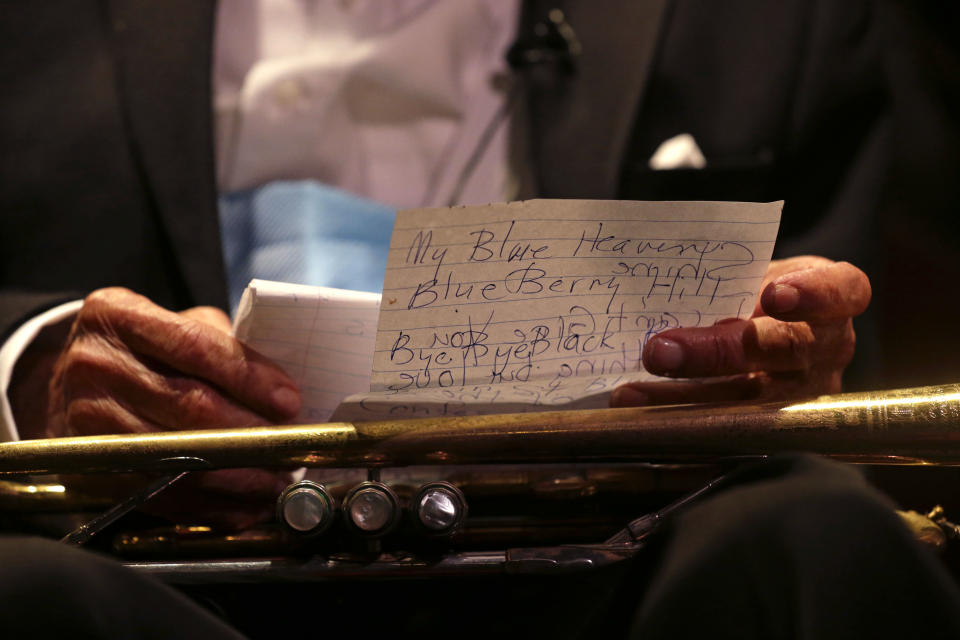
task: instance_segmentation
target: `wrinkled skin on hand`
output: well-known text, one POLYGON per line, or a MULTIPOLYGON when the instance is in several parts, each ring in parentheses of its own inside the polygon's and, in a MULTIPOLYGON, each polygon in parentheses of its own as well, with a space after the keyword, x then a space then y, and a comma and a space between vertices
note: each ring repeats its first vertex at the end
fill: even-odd
POLYGON ((651 373, 668 377, 697 379, 633 383, 616 389, 611 399, 612 406, 628 406, 733 400, 767 400, 800 398, 841 391, 843 371, 854 355, 855 341, 852 319, 867 308, 871 295, 869 279, 861 270, 846 262, 837 263, 822 257, 802 256, 771 262, 761 287, 761 294, 751 318, 721 320, 712 327, 682 328, 663 332, 648 341, 643 352, 644 367, 651 373))
MULTIPOLYGON (((86 298, 54 367, 49 389, 46 437, 149 432, 188 429, 246 427, 289 421, 300 409, 300 395, 294 382, 272 362, 230 337, 230 321, 221 310, 205 306, 175 314, 126 289, 111 288, 96 291, 86 298)), ((268 514, 276 497, 290 480, 290 473, 257 469, 240 469, 192 474, 148 503, 149 510, 165 515, 239 528, 253 523, 268 514)))

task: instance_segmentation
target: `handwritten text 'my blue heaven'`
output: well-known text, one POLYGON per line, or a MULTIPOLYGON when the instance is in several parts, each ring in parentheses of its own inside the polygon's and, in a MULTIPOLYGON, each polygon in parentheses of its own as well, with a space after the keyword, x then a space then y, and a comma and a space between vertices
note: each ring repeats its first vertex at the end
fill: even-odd
POLYGON ((624 280, 630 279, 629 291, 642 297, 642 303, 652 296, 664 296, 667 302, 694 296, 709 298, 708 304, 723 293, 720 285, 736 279, 737 270, 754 262, 754 253, 743 243, 718 240, 680 240, 625 237, 605 232, 603 223, 584 226, 578 238, 554 239, 515 239, 516 221, 511 221, 505 231, 496 231, 493 224, 469 230, 463 242, 435 243, 433 229, 419 230, 409 245, 404 265, 411 267, 433 267, 430 277, 411 287, 406 309, 417 309, 440 305, 531 299, 572 295, 596 295, 605 297, 605 312, 612 311, 624 280), (571 260, 603 259, 600 267, 593 260, 586 274, 569 275, 571 260), (489 267, 480 279, 475 276, 477 266, 496 267, 496 276, 491 278, 489 267), (557 260, 563 260, 565 273, 549 273, 550 265, 557 260), (451 254, 451 249, 458 250, 460 255, 451 254))

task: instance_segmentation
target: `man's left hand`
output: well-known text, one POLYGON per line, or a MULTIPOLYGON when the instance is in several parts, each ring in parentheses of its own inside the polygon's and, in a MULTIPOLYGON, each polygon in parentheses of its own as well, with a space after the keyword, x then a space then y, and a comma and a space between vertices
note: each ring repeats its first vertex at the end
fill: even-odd
POLYGON ((815 255, 772 261, 762 284, 760 298, 750 319, 725 319, 710 327, 682 328, 666 331, 650 339, 643 350, 643 365, 650 373, 675 378, 696 378, 692 380, 632 383, 616 389, 610 399, 613 406, 649 405, 746 399, 791 399, 841 391, 842 372, 854 355, 855 340, 852 319, 867 308, 871 295, 869 279, 861 270, 846 262, 835 262, 815 255))

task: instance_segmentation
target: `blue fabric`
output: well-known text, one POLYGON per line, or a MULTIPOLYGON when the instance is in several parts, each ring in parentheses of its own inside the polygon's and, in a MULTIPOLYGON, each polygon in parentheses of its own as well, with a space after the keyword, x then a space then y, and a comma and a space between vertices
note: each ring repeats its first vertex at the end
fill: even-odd
POLYGON ((243 290, 251 278, 256 278, 374 292, 382 290, 387 255, 396 211, 389 207, 310 180, 273 182, 258 188, 221 195, 219 205, 224 256, 227 270, 231 306, 235 310, 243 290))

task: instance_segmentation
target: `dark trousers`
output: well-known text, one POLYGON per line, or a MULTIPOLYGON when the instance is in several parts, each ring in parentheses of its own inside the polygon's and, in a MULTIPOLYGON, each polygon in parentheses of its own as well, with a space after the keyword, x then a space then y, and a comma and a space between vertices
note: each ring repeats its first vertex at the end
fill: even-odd
POLYGON ((793 456, 774 459, 742 472, 728 490, 693 507, 669 521, 645 553, 651 580, 636 612, 632 636, 645 639, 699 637, 724 638, 855 638, 960 637, 960 590, 937 557, 917 543, 895 513, 893 504, 868 485, 856 469, 811 456, 793 456))
MULTIPOLYGON (((484 619, 497 619, 497 635, 535 635, 538 628, 553 638, 558 636, 664 638, 807 638, 960 637, 960 591, 936 558, 915 543, 888 503, 851 468, 813 457, 798 456, 775 459, 740 472, 724 490, 669 520, 630 566, 607 575, 602 586, 587 589, 574 600, 541 593, 542 601, 517 602, 515 608, 501 602, 491 609, 489 599, 464 598, 462 615, 473 622, 452 631, 457 638, 485 635, 484 619)), ((144 638, 236 638, 240 634, 177 592, 105 558, 37 539, 0 538, 0 629, 5 637, 144 638)), ((424 611, 410 610, 413 627, 398 620, 395 628, 403 637, 422 624, 426 634, 437 618, 424 611)), ((342 613, 322 611, 324 599, 317 599, 316 620, 342 613)), ((264 615, 277 610, 274 603, 262 602, 264 615)), ((394 583, 399 594, 404 583, 394 583)))

